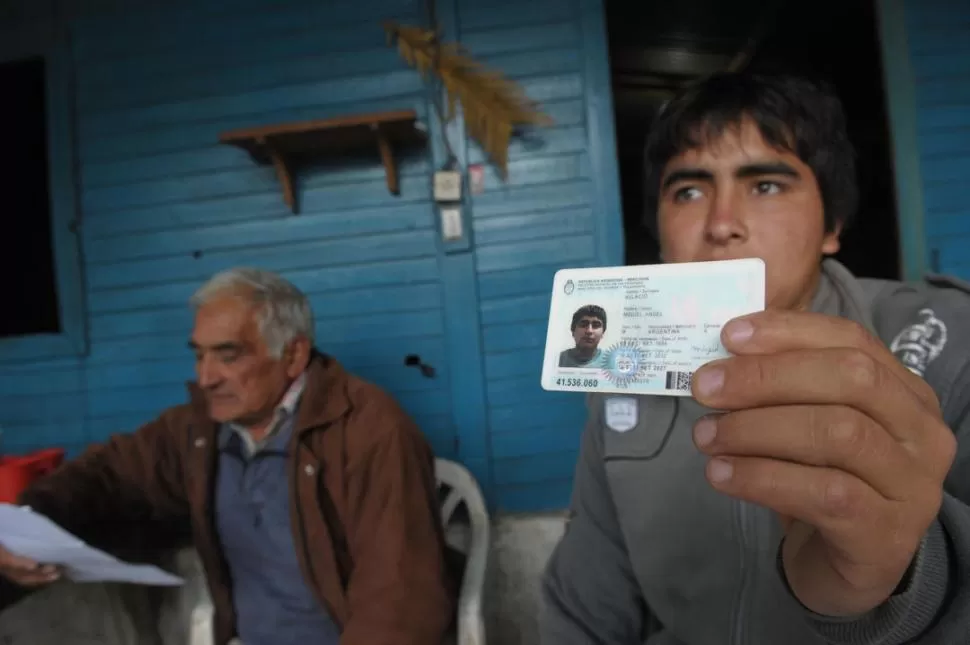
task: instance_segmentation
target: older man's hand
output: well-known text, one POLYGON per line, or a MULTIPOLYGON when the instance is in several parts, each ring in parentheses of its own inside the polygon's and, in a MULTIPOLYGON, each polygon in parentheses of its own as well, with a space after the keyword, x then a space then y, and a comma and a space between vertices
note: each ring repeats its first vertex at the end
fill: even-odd
POLYGON ((694 440, 700 450, 712 457, 706 471, 713 486, 729 495, 771 508, 779 514, 786 535, 782 563, 794 594, 809 609, 822 615, 843 616, 863 613, 882 604, 898 586, 941 506, 943 481, 955 455, 955 438, 941 418, 938 400, 927 384, 902 366, 880 342, 859 325, 843 319, 803 312, 763 312, 733 320, 722 331, 723 344, 736 356, 708 364, 694 374, 693 394, 701 404, 726 412, 702 419, 694 428, 694 440))
POLYGON ((14 554, 0 546, 0 575, 21 586, 28 587, 41 586, 56 581, 60 576, 58 569, 50 565, 42 565, 32 560, 14 554))

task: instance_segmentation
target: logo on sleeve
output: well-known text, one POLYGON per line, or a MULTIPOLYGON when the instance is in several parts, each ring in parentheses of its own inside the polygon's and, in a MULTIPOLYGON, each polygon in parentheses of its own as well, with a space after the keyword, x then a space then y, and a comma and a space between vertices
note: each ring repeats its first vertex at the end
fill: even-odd
POLYGON ((914 323, 903 329, 893 340, 890 346, 891 352, 912 372, 922 377, 930 363, 938 357, 946 345, 947 339, 947 328, 944 322, 937 317, 932 309, 926 308, 919 311, 919 322, 914 323))
POLYGON ((630 397, 610 397, 605 400, 604 414, 606 426, 612 430, 619 432, 626 432, 632 429, 637 425, 638 419, 638 402, 636 398, 630 397))

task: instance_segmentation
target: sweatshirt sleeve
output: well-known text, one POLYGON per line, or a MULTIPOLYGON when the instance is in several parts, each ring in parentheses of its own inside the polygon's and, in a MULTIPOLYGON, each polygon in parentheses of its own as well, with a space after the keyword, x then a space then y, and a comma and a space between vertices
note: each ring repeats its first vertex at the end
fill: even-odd
MULTIPOLYGON (((958 442, 957 454, 947 479, 941 510, 925 536, 904 581, 893 596, 880 606, 862 616, 846 618, 825 617, 806 611, 807 618, 818 634, 828 642, 837 645, 945 645, 970 642, 970 505, 970 371, 965 370, 951 391, 949 410, 956 410, 950 421, 958 442)), ((779 550, 779 569, 784 579, 779 550)))
MULTIPOLYGON (((940 645, 965 641, 954 636, 964 632, 954 632, 936 621, 949 605, 955 572, 952 567, 957 563, 949 541, 947 525, 948 507, 955 505, 959 508, 949 509, 964 517, 958 519, 956 529, 964 535, 963 539, 970 546, 970 509, 948 495, 938 520, 934 521, 922 542, 904 582, 892 597, 878 607, 863 615, 854 617, 827 617, 805 610, 806 616, 815 630, 825 641, 834 645, 896 645, 913 644, 940 645)), ((964 601, 964 611, 970 611, 970 594, 964 601)), ((959 629, 966 620, 962 614, 954 627, 959 629)), ((779 550, 778 564, 781 575, 784 575, 779 550)), ((968 563, 964 563, 964 575, 970 575, 966 567, 968 563)))

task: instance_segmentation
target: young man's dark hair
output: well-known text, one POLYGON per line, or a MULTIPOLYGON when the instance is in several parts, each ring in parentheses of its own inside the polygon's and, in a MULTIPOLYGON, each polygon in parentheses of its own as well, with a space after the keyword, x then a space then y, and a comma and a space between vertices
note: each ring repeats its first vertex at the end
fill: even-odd
POLYGON ((719 139, 723 132, 749 120, 757 126, 766 143, 794 154, 811 169, 817 179, 824 206, 825 228, 827 232, 848 228, 857 208, 858 194, 854 149, 847 134, 846 120, 841 102, 830 87, 801 78, 780 74, 716 74, 689 88, 663 107, 648 134, 645 155, 645 222, 652 230, 656 224, 656 211, 664 168, 671 159, 687 150, 702 147, 719 139))
POLYGON ((573 332, 580 320, 584 317, 589 317, 598 318, 602 323, 604 330, 607 328, 607 316, 605 310, 601 307, 597 305, 585 305, 577 310, 573 315, 570 328, 573 332))

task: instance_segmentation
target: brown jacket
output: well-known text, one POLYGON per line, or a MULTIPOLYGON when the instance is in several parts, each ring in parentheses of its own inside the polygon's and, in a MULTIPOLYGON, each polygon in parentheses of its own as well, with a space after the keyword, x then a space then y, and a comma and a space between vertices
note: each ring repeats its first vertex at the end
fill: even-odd
MULTIPOLYGON (((341 628, 341 645, 439 645, 453 617, 453 598, 444 558, 444 542, 439 520, 432 453, 417 427, 386 392, 347 373, 332 357, 313 356, 290 447, 292 456, 291 517, 298 557, 307 582, 341 628)), ((20 499, 95 545, 110 548, 139 527, 189 528, 202 561, 214 603, 216 644, 225 645, 235 634, 235 621, 227 566, 221 554, 214 523, 212 503, 217 452, 217 425, 208 419, 199 388, 190 383, 190 403, 169 409, 133 434, 115 436, 32 486, 20 499)))

